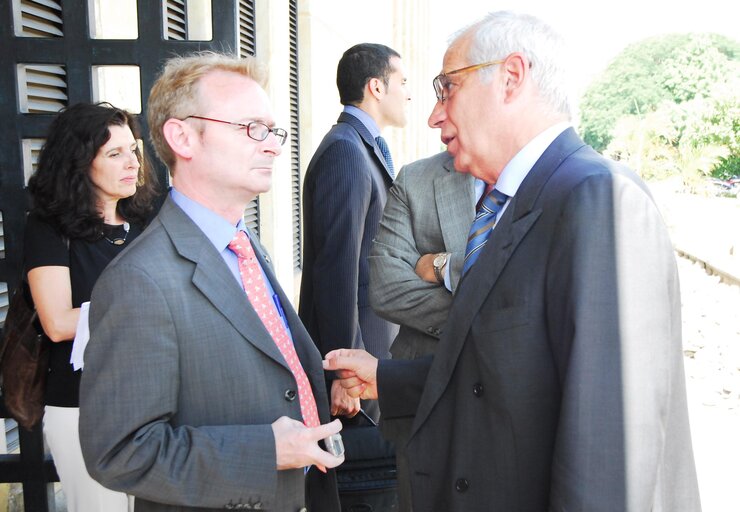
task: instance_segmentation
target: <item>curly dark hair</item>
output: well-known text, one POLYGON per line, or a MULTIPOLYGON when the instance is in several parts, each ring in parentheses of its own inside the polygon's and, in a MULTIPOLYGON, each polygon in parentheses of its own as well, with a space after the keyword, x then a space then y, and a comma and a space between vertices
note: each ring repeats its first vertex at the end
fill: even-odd
POLYGON ((336 81, 342 105, 356 105, 362 102, 364 95, 364 86, 373 78, 380 78, 387 88, 390 75, 394 70, 390 62, 391 57, 401 57, 398 52, 382 44, 366 43, 360 43, 346 50, 338 64, 336 81))
MULTIPOLYGON (((102 237, 104 222, 103 216, 97 204, 94 186, 90 176, 91 165, 98 151, 110 138, 109 126, 128 126, 136 138, 140 138, 138 124, 132 115, 107 103, 78 103, 61 111, 51 123, 46 141, 42 147, 37 169, 27 184, 33 200, 32 213, 54 226, 66 237, 93 241, 102 237)), ((133 196, 119 200, 117 204, 118 213, 129 222, 145 225, 153 209, 157 192, 157 183, 142 154, 137 150, 137 156, 140 164, 137 190, 133 196)))

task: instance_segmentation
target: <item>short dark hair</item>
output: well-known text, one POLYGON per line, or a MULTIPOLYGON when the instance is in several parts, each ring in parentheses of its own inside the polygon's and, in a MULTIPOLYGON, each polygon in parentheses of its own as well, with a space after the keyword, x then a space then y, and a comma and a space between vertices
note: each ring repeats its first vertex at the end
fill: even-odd
MULTIPOLYGON (((28 188, 33 200, 32 213, 54 226, 67 238, 79 238, 93 241, 99 238, 103 231, 104 218, 98 208, 94 186, 90 177, 91 165, 99 149, 111 138, 109 126, 129 126, 135 138, 140 138, 138 124, 132 115, 107 103, 78 103, 61 111, 52 122, 40 154, 37 169, 29 181, 28 188)), ((137 151, 140 166, 137 190, 133 196, 118 201, 117 207, 120 214, 128 221, 144 225, 149 218, 155 203, 157 185, 150 170, 142 155, 137 151)))
POLYGON ((338 64, 336 81, 340 97, 340 102, 344 105, 355 105, 362 102, 364 95, 364 87, 371 78, 380 78, 387 87, 390 74, 393 70, 389 60, 393 57, 400 58, 400 54, 394 50, 382 44, 362 43, 354 46, 345 51, 338 64))

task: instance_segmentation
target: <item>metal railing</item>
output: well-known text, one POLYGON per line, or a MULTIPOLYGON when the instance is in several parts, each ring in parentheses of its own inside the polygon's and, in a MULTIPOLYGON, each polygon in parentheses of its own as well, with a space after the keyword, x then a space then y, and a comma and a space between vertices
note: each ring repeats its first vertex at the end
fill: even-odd
MULTIPOLYGON (((30 431, 18 426, 19 444, 20 448, 19 453, 0 454, 0 483, 22 483, 24 511, 29 512, 56 512, 54 482, 58 482, 59 478, 51 456, 45 453, 42 427, 40 423, 30 431)), ((0 397, 0 417, 8 418, 9 416, 0 397)))

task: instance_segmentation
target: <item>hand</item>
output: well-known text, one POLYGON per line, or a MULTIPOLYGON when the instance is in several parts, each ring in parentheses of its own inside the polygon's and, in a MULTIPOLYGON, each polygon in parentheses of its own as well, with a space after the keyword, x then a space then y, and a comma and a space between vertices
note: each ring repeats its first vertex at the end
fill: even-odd
POLYGON ((416 274, 424 281, 435 284, 439 284, 434 272, 433 262, 436 255, 436 254, 426 254, 420 257, 417 262, 415 268, 416 274))
POLYGON ((342 387, 340 381, 336 380, 332 382, 331 393, 331 412, 332 416, 346 416, 350 418, 355 416, 360 411, 360 399, 349 395, 346 390, 342 387))
POLYGON ((331 454, 319 446, 318 442, 341 430, 343 424, 338 420, 312 428, 307 427, 301 422, 283 416, 271 424, 275 439, 277 466, 278 470, 301 468, 316 465, 318 469, 325 473, 327 468, 333 468, 344 462, 344 455, 337 457, 331 454))
POLYGON ((362 350, 348 349, 338 349, 327 353, 323 364, 324 370, 335 370, 341 385, 351 397, 366 399, 377 399, 378 395, 377 386, 377 374, 378 360, 368 353, 362 350))

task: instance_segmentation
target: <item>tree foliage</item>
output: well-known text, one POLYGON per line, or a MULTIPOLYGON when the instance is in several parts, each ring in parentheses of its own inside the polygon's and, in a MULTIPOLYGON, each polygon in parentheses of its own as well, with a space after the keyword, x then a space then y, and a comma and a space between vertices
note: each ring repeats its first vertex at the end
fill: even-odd
POLYGON ((686 188, 695 189, 699 177, 712 172, 729 175, 740 174, 740 44, 726 37, 714 34, 675 34, 647 39, 627 47, 589 87, 581 100, 581 130, 586 142, 616 159, 624 160, 646 178, 659 178, 680 174, 686 188))
POLYGON ((726 82, 728 72, 733 68, 737 75, 737 64, 740 59, 740 43, 718 34, 672 34, 647 39, 627 47, 587 89, 580 103, 581 116, 580 125, 584 140, 599 151, 603 151, 612 139, 612 131, 621 117, 625 115, 644 115, 655 110, 666 100, 678 103, 709 94, 715 84, 726 82))

